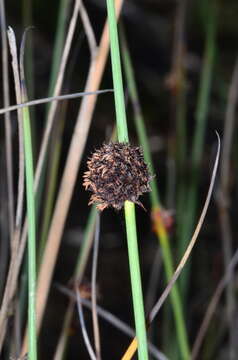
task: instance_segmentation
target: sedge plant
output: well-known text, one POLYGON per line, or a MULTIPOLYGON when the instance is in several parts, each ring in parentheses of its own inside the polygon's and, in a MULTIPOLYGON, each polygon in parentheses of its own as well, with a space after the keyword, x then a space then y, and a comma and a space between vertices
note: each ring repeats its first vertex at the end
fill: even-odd
MULTIPOLYGON (((139 261, 135 211, 135 205, 131 202, 125 201, 124 207, 125 213, 126 227, 128 247, 129 262, 131 279, 133 303, 136 332, 138 343, 138 354, 139 360, 148 360, 148 354, 146 330, 143 301, 139 261)), ((118 138, 119 142, 129 142, 124 99, 122 80, 120 57, 118 38, 116 18, 114 4, 114 0, 107 0, 107 7, 109 27, 110 37, 111 58, 114 90, 116 117, 118 138)))
POLYGON ((29 334, 28 333, 29 341, 29 360, 37 360, 36 332, 36 324, 35 301, 36 273, 36 268, 35 241, 36 237, 35 216, 35 202, 34 198, 33 175, 33 163, 32 148, 31 135, 30 120, 29 111, 27 107, 23 109, 23 118, 24 140, 25 158, 26 180, 27 213, 28 225, 29 226, 28 233, 28 312, 29 334))

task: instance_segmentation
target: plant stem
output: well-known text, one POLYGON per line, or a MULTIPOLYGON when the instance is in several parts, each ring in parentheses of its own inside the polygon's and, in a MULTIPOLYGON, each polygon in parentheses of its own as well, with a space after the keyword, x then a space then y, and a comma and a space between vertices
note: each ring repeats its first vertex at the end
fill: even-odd
POLYGON ((141 312, 143 308, 143 297, 142 292, 140 271, 139 260, 137 237, 136 221, 135 216, 135 207, 132 202, 126 201, 124 207, 125 211, 126 227, 128 248, 129 262, 130 267, 131 271, 130 272, 132 288, 133 304, 135 317, 136 333, 138 341, 138 351, 139 359, 148 359, 147 342, 145 330, 145 323, 143 313, 141 317, 141 312), (139 315, 138 318, 135 316, 139 315))
MULTIPOLYGON (((126 201, 125 204, 125 213, 128 249, 129 260, 133 302, 136 331, 138 342, 138 352, 139 360, 148 360, 148 355, 147 341, 142 291, 140 273, 137 239, 136 221, 135 216, 135 207, 133 203, 126 201)), ((118 138, 120 142, 129 142, 126 117, 122 78, 120 56, 118 39, 117 26, 114 4, 114 0, 107 0, 107 6, 110 37, 111 56, 114 90, 117 126, 118 138)))
POLYGON ((37 360, 36 330, 35 298, 36 274, 35 244, 36 233, 35 230, 35 201, 34 197, 33 176, 33 166, 32 145, 31 138, 30 119, 29 112, 28 108, 23 108, 23 119, 24 139, 25 159, 26 181, 27 210, 28 226, 29 227, 28 232, 28 282, 29 286, 28 291, 28 309, 29 335, 29 360, 37 360))
POLYGON ((116 15, 115 17, 114 0, 107 0, 108 15, 108 19, 110 35, 111 60, 112 66, 112 70, 114 90, 115 105, 117 126, 118 140, 121 142, 127 142, 129 141, 127 125, 126 117, 124 96, 122 80, 121 65, 119 47, 117 28, 116 15))

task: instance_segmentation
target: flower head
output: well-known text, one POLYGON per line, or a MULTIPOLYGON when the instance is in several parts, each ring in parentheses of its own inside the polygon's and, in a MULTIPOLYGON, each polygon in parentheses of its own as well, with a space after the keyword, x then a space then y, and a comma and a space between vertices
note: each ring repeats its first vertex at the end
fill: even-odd
POLYGON ((94 152, 91 158, 87 161, 88 169, 84 175, 84 180, 83 184, 86 190, 89 190, 94 193, 91 196, 89 204, 96 203, 99 210, 103 210, 108 207, 112 207, 118 210, 122 208, 125 201, 128 200, 143 206, 138 200, 139 196, 146 192, 151 191, 149 184, 152 176, 150 176, 148 168, 144 160, 142 151, 140 147, 135 147, 125 143, 108 143, 110 144, 105 144, 99 149, 94 152))

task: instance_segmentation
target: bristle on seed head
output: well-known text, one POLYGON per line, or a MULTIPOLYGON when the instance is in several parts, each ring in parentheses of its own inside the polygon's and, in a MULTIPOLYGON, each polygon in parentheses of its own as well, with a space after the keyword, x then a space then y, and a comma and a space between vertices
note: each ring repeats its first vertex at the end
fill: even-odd
POLYGON ((89 169, 84 174, 84 178, 83 185, 85 189, 94 193, 91 196, 89 204, 96 203, 99 210, 104 210, 105 208, 112 207, 118 210, 122 208, 126 200, 128 200, 143 206, 138 200, 139 196, 146 192, 151 191, 149 184, 152 177, 144 160, 142 151, 140 147, 135 147, 125 143, 108 143, 110 144, 105 144, 99 149, 95 151, 87 163, 89 169))

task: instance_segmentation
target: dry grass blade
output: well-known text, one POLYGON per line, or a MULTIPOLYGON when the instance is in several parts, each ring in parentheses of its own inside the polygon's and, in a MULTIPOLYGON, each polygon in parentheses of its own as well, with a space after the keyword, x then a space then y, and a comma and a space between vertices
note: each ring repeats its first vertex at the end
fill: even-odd
POLYGON ((83 4, 83 2, 81 2, 80 10, 80 14, 84 28, 87 38, 90 51, 91 58, 95 58, 93 57, 96 56, 97 52, 97 47, 96 38, 91 24, 86 10, 83 4))
POLYGON ((203 320, 198 332, 197 336, 192 349, 191 360, 195 360, 198 356, 198 354, 205 336, 207 331, 213 315, 217 306, 223 291, 224 291, 225 287, 230 280, 231 276, 233 273, 234 269, 238 262, 238 250, 236 250, 228 267, 223 278, 221 279, 207 308, 206 313, 203 320))
MULTIPOLYGON (((79 165, 81 160, 87 137, 96 100, 96 95, 92 95, 89 101, 89 97, 84 97, 80 107, 66 162, 66 163, 53 216, 51 225, 49 231, 48 239, 39 274, 37 292, 37 327, 39 332, 42 321, 54 268, 65 223, 71 199, 77 176, 79 165)), ((109 46, 109 38, 108 27, 106 23, 97 55, 91 63, 87 81, 85 91, 95 91, 98 89, 107 58, 109 46)), ((117 0, 115 4, 117 15, 119 15, 123 0, 117 0)), ((26 353, 26 336, 25 338, 22 352, 26 353)))
MULTIPOLYGON (((20 227, 22 222, 23 208, 24 186, 24 156, 23 133, 23 125, 22 127, 23 117, 22 111, 19 107, 17 110, 18 118, 18 130, 19 136, 18 134, 19 142, 19 165, 18 188, 18 197, 17 201, 16 220, 16 227, 20 227)), ((18 60, 16 43, 15 36, 13 31, 9 26, 8 32, 9 44, 12 57, 12 65, 14 81, 16 97, 17 107, 22 101, 21 97, 20 76, 18 66, 18 60)))
MULTIPOLYGON (((12 129, 10 115, 8 112, 5 115, 4 123, 5 127, 5 144, 6 160, 7 186, 8 212, 10 242, 12 246, 13 239, 14 223, 14 197, 13 174, 13 165, 12 142, 11 138, 12 134, 12 129)), ((3 96, 3 102, 5 107, 8 107, 10 103, 9 82, 8 61, 7 39, 6 32, 6 24, 5 11, 4 0, 0 0, 0 16, 2 48, 2 56, 3 96)))

